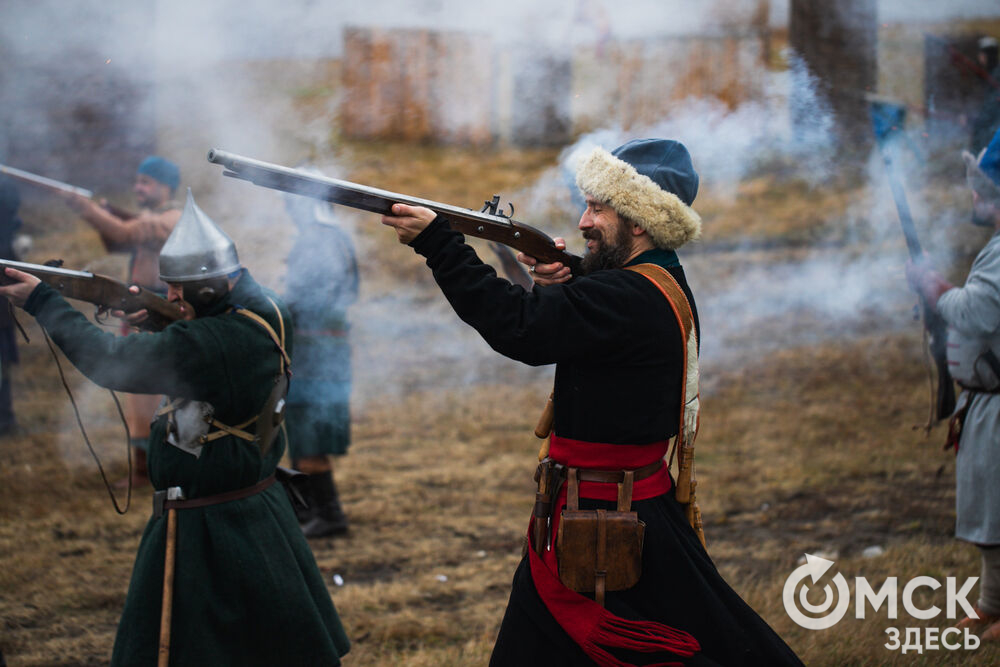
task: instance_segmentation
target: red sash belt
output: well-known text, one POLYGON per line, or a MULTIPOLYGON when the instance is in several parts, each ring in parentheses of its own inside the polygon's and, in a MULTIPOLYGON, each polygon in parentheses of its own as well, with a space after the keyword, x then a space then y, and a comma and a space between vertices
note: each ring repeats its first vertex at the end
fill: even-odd
MULTIPOLYGON (((664 458, 668 450, 669 442, 663 441, 642 445, 621 445, 592 442, 563 438, 554 434, 550 438, 549 457, 569 467, 609 470, 637 469, 664 458)), ((671 487, 671 479, 665 466, 654 474, 634 483, 633 500, 648 499, 668 492, 671 487)), ((611 501, 618 500, 617 485, 597 482, 582 481, 579 488, 580 497, 611 501)), ((558 516, 561 506, 556 508, 554 515, 558 516)))
MULTIPOLYGON (((558 623, 596 664, 606 667, 629 667, 629 663, 622 662, 608 650, 617 648, 649 653, 671 653, 688 658, 701 649, 697 640, 688 633, 654 621, 626 620, 615 615, 591 599, 564 587, 558 577, 558 564, 554 547, 544 551, 541 559, 530 546, 528 550, 531 575, 536 589, 546 607, 558 623)), ((601 470, 637 469, 663 459, 670 443, 664 441, 641 445, 620 445, 573 440, 553 435, 550 440, 549 457, 565 466, 601 470)), ((671 487, 671 479, 664 464, 655 474, 634 483, 633 500, 643 500, 667 493, 671 487)), ((618 498, 617 484, 583 481, 579 485, 580 498, 614 501, 618 498)), ((564 486, 553 506, 549 544, 553 545, 558 531, 559 520, 566 501, 566 490, 564 486)), ((680 665, 675 662, 659 662, 655 665, 680 665)), ((533 532, 529 525, 529 541, 533 532)))

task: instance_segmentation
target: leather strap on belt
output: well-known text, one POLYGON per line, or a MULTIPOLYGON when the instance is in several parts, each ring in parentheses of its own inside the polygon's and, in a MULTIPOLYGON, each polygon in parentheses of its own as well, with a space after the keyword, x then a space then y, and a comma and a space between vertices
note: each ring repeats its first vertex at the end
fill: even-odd
MULTIPOLYGON (((658 460, 645 466, 631 471, 619 470, 606 471, 581 468, 578 469, 578 479, 581 481, 618 484, 624 482, 626 472, 634 473, 633 481, 639 481, 651 476, 659 470, 663 465, 663 460, 658 460)), ((566 468, 560 466, 557 470, 557 474, 565 476, 566 472, 566 468)))
POLYGON ((162 507, 157 501, 156 494, 166 494, 166 491, 155 491, 154 496, 154 516, 158 516, 157 509, 161 512, 171 509, 193 509, 243 499, 262 492, 275 483, 277 477, 273 474, 251 486, 210 496, 184 500, 162 500, 162 507))
POLYGON ((1000 394, 1000 387, 993 389, 988 389, 970 386, 962 383, 961 381, 956 383, 965 391, 972 393, 995 394, 1000 394))
POLYGON ((555 501, 559 496, 561 487, 568 477, 567 508, 576 509, 578 500, 578 482, 585 481, 618 485, 618 501, 619 511, 628 511, 632 502, 634 483, 652 476, 664 466, 663 458, 637 469, 631 470, 604 470, 577 468, 572 468, 545 458, 538 465, 534 478, 538 485, 533 513, 534 518, 533 535, 535 547, 539 554, 547 547, 552 534, 548 531, 555 501), (575 475, 567 475, 570 469, 574 471, 575 475))

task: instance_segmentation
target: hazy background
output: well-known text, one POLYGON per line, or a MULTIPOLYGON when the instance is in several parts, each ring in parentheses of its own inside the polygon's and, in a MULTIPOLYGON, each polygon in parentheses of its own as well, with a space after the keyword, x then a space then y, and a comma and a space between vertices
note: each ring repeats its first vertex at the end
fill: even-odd
MULTIPOLYGON (((805 552, 827 554, 848 577, 976 576, 976 551, 954 540, 953 455, 942 451, 944 424, 921 432, 928 396, 920 329, 903 274, 907 253, 866 112, 873 95, 906 107, 905 131, 896 158, 921 240, 937 265, 959 283, 986 235, 968 224, 969 198, 959 157, 984 88, 946 49, 973 58, 978 36, 1000 36, 1000 5, 990 2, 756 1, 407 2, 4 0, 0 13, 0 161, 88 188, 132 208, 130 186, 138 161, 154 151, 175 160, 202 208, 236 240, 242 260, 262 283, 284 291, 287 255, 296 234, 279 193, 227 178, 204 158, 211 146, 292 166, 307 160, 332 175, 474 209, 495 193, 514 203, 517 217, 581 251, 572 183, 575 157, 595 146, 612 148, 637 135, 673 137, 688 145, 702 182, 695 208, 704 218, 703 238, 679 251, 700 310, 703 416, 698 446, 699 494, 712 557, 727 580, 810 665, 923 664, 931 658, 886 650, 885 628, 914 623, 880 615, 820 634, 795 627, 781 606, 782 584, 805 552)), ((503 613, 531 502, 531 466, 538 444, 529 433, 551 386, 551 368, 529 368, 495 354, 452 313, 420 259, 370 214, 337 210, 358 248, 362 296, 350 312, 354 375, 351 454, 337 461, 337 480, 353 528, 346 540, 314 540, 310 546, 353 640, 351 665, 485 665, 503 613)), ((23 317, 29 335, 13 382, 20 431, 0 441, 0 648, 12 665, 106 664, 149 504, 148 489, 138 491, 125 518, 112 510, 37 325, 23 317)), ((66 265, 123 277, 127 257, 107 254, 94 231, 51 196, 25 186, 22 218, 35 242, 28 261, 64 257, 66 265)), ((94 445, 113 478, 124 475, 126 443, 108 395, 71 369, 66 371, 94 445)), ((963 650, 934 654, 935 665, 997 664, 997 647, 984 646, 975 656, 963 650)), ((487 262, 494 252, 472 240, 487 262)))
MULTIPOLYGON (((459 151, 556 148, 551 168, 502 196, 516 203, 517 218, 568 239, 570 250, 580 253, 572 185, 574 156, 598 144, 610 149, 635 136, 676 137, 689 147, 702 178, 704 240, 681 251, 704 323, 703 353, 706 364, 738 364, 771 350, 865 331, 913 326, 901 271, 905 259, 882 162, 866 140, 844 139, 833 103, 876 93, 908 105, 908 142, 899 161, 926 246, 944 262, 955 254, 954 231, 968 211, 930 206, 923 195, 927 181, 942 178, 926 129, 925 34, 977 36, 976 21, 1000 17, 998 5, 990 1, 837 3, 860 14, 836 19, 871 32, 875 81, 864 90, 826 87, 788 34, 790 4, 782 1, 665 2, 661 0, 467 3, 454 0, 348 3, 308 1, 71 2, 8 0, 0 11, 0 160, 129 202, 128 186, 137 163, 146 153, 162 153, 181 164, 182 188, 191 187, 202 207, 236 239, 244 262, 268 284, 282 290, 285 255, 295 234, 277 193, 229 180, 203 158, 211 146, 291 166, 308 159, 332 175, 349 178, 360 169, 379 187, 378 160, 407 161, 409 147, 441 143, 459 151), (764 192, 793 181, 807 200, 837 185, 867 183, 837 203, 837 225, 814 238, 808 228, 824 213, 803 208, 801 230, 782 230, 794 248, 777 256, 762 254, 770 243, 759 222, 741 228, 739 203, 749 190, 764 192), (756 344, 748 347, 747 331, 761 331, 756 344)), ((378 231, 375 216, 344 214, 344 224, 353 229, 367 280, 353 314, 357 400, 426 381, 455 387, 511 372, 544 378, 547 370, 511 370, 455 318, 441 297, 418 298, 427 285, 398 284, 377 263, 411 259, 403 248, 377 252, 392 239, 378 231), (452 369, 427 378, 428 363, 452 369)), ((472 182, 453 204, 475 207, 491 195, 472 182)), ((961 129, 945 136, 947 159, 957 166, 961 129)), ((61 253, 51 240, 38 242, 37 253, 61 253)), ((97 255, 84 262, 102 269, 108 260, 97 255)), ((948 178, 961 187, 957 167, 948 178)))

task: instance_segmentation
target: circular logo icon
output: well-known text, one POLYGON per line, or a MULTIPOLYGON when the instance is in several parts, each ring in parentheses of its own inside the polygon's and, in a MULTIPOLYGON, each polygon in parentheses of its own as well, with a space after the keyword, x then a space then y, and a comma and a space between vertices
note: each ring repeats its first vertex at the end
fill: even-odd
POLYGON ((806 563, 793 571, 786 580, 783 590, 783 602, 786 612, 792 620, 802 627, 812 630, 821 630, 830 628, 842 619, 847 612, 850 602, 850 594, 848 584, 842 574, 837 573, 832 579, 837 589, 837 596, 827 583, 823 588, 825 598, 822 603, 813 605, 806 597, 811 586, 807 579, 811 579, 811 583, 814 587, 821 577, 833 566, 834 562, 806 553, 806 563), (819 616, 806 615, 803 610, 812 614, 819 614, 819 616), (799 589, 799 583, 805 582, 799 589), (799 593, 796 599, 797 588, 799 593), (836 606, 833 604, 836 597, 836 606))

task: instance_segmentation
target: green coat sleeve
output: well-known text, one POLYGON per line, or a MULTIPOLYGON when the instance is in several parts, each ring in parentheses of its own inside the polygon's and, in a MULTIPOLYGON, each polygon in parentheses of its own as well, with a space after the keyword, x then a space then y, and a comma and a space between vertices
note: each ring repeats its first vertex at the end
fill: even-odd
POLYGON ((224 387, 216 387, 211 370, 221 357, 218 337, 196 320, 175 322, 162 331, 155 333, 139 333, 123 337, 104 331, 67 303, 59 293, 42 282, 31 294, 25 305, 25 311, 33 315, 71 362, 85 375, 97 384, 109 389, 133 393, 163 394, 201 400, 219 396, 224 387))

